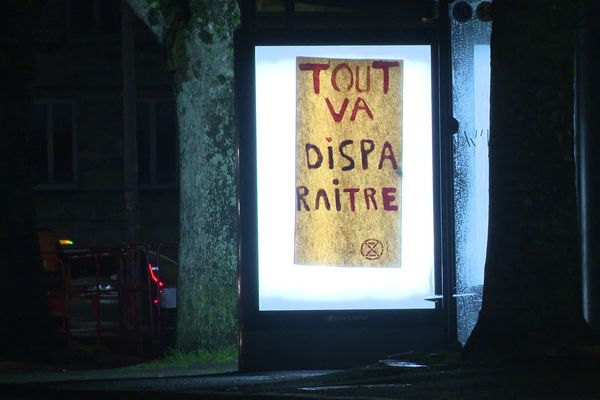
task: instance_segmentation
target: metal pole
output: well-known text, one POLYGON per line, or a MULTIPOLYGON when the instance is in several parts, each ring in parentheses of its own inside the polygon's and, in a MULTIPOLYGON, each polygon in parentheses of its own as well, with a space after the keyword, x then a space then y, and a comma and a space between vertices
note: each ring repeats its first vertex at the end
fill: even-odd
POLYGON ((598 245, 600 241, 600 177, 597 173, 600 169, 600 114, 596 109, 600 101, 600 43, 597 39, 600 34, 600 4, 595 0, 579 0, 576 52, 575 91, 575 112, 577 177, 582 264, 583 306, 584 315, 596 339, 600 338, 600 251, 598 245))
POLYGON ((455 247, 454 233, 455 229, 454 222, 454 213, 452 136, 456 129, 453 125, 455 121, 452 117, 452 87, 451 22, 448 15, 451 0, 442 0, 438 3, 440 52, 439 56, 439 100, 440 108, 439 115, 441 136, 440 143, 441 172, 442 176, 440 188, 441 202, 442 240, 441 249, 443 254, 442 259, 442 283, 443 305, 446 321, 446 349, 450 351, 456 351, 460 346, 458 339, 457 320, 456 282, 455 247))
POLYGON ((127 219, 126 240, 130 243, 138 241, 140 232, 139 215, 138 169, 136 119, 136 98, 134 56, 134 43, 132 25, 132 12, 126 1, 122 0, 121 34, 122 52, 123 118, 124 150, 124 172, 125 202, 127 219))

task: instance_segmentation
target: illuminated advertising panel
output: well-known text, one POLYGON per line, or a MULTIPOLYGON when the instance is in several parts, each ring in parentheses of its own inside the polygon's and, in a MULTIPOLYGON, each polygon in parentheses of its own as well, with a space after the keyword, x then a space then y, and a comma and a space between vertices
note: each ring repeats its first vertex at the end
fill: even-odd
POLYGON ((433 209, 431 47, 427 45, 396 45, 392 46, 255 46, 258 260, 258 302, 260 311, 421 309, 433 309, 435 304, 424 299, 434 296, 434 214, 433 209))

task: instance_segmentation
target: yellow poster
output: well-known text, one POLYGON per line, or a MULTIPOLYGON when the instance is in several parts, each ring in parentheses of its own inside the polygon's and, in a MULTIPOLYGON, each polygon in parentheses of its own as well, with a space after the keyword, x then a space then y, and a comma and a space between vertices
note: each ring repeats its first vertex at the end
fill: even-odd
POLYGON ((402 184, 402 111, 403 60, 358 60, 297 57, 296 62, 297 106, 296 127, 296 182, 295 263, 310 265, 392 267, 400 265, 402 184))

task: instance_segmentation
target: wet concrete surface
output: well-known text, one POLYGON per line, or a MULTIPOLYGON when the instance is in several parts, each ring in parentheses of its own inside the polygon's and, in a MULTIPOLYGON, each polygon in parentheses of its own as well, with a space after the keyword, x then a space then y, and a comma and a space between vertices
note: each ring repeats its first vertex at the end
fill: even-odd
POLYGON ((369 399, 443 399, 447 400, 462 399, 484 400, 489 399, 600 399, 600 365, 570 360, 565 363, 555 361, 539 360, 535 362, 492 367, 469 367, 462 365, 441 365, 418 368, 381 362, 353 369, 334 371, 313 370, 248 373, 235 372, 204 374, 199 370, 197 376, 189 370, 187 375, 162 376, 158 372, 145 377, 105 376, 98 374, 95 379, 68 381, 13 383, 3 381, 2 388, 2 399, 48 398, 77 399, 165 399, 169 398, 186 399, 369 399))

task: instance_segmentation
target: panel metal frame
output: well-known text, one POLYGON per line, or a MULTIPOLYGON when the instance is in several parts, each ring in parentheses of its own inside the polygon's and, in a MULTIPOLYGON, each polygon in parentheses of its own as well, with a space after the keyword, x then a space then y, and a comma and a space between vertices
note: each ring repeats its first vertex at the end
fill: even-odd
POLYGON ((239 288, 240 370, 319 367, 342 367, 370 361, 375 354, 385 356, 386 351, 394 352, 410 350, 425 351, 437 351, 451 347, 455 340, 455 309, 452 295, 453 285, 452 167, 451 136, 447 128, 450 118, 448 44, 439 38, 450 37, 444 34, 444 18, 417 31, 389 30, 378 31, 344 30, 276 30, 260 31, 246 25, 235 33, 235 69, 236 117, 238 133, 239 288), (432 116, 435 278, 436 301, 434 309, 372 310, 259 311, 258 296, 258 233, 256 165, 255 66, 255 45, 351 45, 399 45, 422 44, 431 46, 432 116), (355 350, 350 357, 335 347, 343 345, 355 350), (370 338, 373 346, 355 346, 366 338, 370 338))

